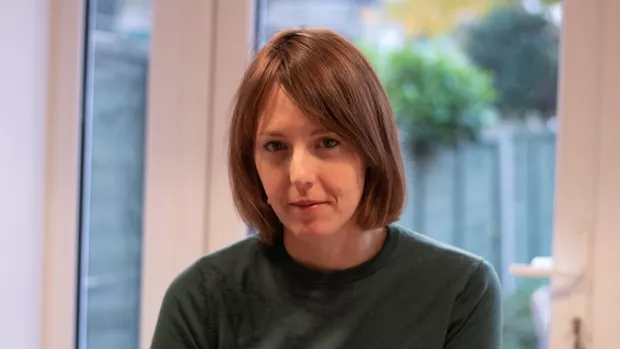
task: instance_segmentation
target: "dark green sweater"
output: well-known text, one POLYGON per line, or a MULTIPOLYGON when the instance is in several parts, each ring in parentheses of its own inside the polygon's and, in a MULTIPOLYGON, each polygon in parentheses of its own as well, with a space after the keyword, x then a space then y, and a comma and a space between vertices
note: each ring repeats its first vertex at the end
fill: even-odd
POLYGON ((344 348, 359 349, 441 349, 495 349, 500 347, 501 295, 498 278, 490 265, 476 257, 391 224, 384 247, 374 258, 352 269, 325 273, 308 269, 297 263, 289 256, 280 241, 272 247, 263 246, 256 237, 251 237, 199 260, 178 277, 168 289, 163 301, 152 344, 155 349, 185 348, 190 349, 238 348, 285 349, 299 348, 320 349, 344 348))

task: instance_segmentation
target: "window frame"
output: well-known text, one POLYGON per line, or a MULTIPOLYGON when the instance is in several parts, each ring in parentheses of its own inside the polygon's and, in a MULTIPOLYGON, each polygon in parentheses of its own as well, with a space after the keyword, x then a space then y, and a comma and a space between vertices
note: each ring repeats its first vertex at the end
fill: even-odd
MULTIPOLYGON (((244 0, 224 1, 210 0, 198 2, 154 1, 148 91, 143 244, 143 256, 140 348, 148 348, 163 293, 172 279, 198 257, 223 247, 242 238, 247 230, 236 213, 228 186, 227 160, 224 147, 230 103, 250 56, 253 28, 253 3, 244 0)), ((77 0, 50 0, 50 31, 48 55, 49 70, 46 157, 45 248, 43 282, 42 348, 49 349, 77 347, 77 340, 79 222, 82 113, 85 60, 86 16, 86 2, 77 0)))
POLYGON ((85 5, 83 1, 75 0, 50 0, 48 7, 49 14, 48 61, 47 99, 46 122, 44 234, 43 232, 44 252, 42 302, 41 347, 45 349, 66 348, 76 347, 77 320, 78 233, 79 229, 80 185, 81 119, 85 32, 85 5))
POLYGON ((226 150, 225 145, 230 107, 238 84, 249 60, 252 42, 254 7, 252 1, 243 0, 211 1, 199 2, 155 1, 149 80, 149 104, 147 137, 146 186, 142 288, 140 347, 146 349, 150 342, 163 296, 170 282, 184 269, 202 255, 219 249, 241 239, 247 231, 236 212, 229 189, 226 150))
POLYGON ((574 0, 563 2, 564 21, 562 31, 562 42, 559 102, 560 115, 558 136, 555 211, 554 215, 553 252, 554 266, 551 279, 552 309, 549 347, 553 349, 574 347, 577 341, 585 347, 607 348, 620 341, 620 333, 612 327, 614 314, 620 313, 620 306, 612 300, 620 293, 620 276, 613 276, 612 270, 620 261, 616 246, 620 243, 620 236, 614 233, 620 226, 620 217, 614 209, 620 207, 620 158, 616 155, 620 146, 620 139, 613 131, 620 129, 620 124, 614 112, 620 109, 620 101, 617 97, 620 87, 620 70, 615 62, 620 61, 620 43, 613 33, 620 31, 620 23, 614 19, 620 14, 620 3, 614 0, 574 0), (579 320, 581 335, 575 335, 574 320, 579 320))

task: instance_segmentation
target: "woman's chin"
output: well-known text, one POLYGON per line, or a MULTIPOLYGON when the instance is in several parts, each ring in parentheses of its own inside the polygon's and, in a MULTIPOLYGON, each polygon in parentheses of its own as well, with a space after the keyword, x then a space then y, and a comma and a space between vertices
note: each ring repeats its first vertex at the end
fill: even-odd
POLYGON ((309 223, 299 223, 294 225, 290 231, 295 236, 300 239, 310 239, 315 238, 326 237, 331 236, 336 234, 338 230, 331 226, 331 225, 320 222, 311 222, 309 223))

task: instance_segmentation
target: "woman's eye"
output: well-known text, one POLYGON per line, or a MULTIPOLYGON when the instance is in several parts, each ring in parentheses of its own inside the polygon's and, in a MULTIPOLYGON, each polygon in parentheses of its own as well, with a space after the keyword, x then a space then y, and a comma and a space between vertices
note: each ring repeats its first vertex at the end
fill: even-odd
POLYGON ((275 141, 271 141, 269 142, 268 142, 262 147, 266 150, 270 152, 274 152, 279 151, 285 149, 285 145, 283 142, 275 141))
POLYGON ((320 141, 320 147, 325 148, 333 148, 339 145, 339 141, 336 140, 331 138, 325 138, 320 141))

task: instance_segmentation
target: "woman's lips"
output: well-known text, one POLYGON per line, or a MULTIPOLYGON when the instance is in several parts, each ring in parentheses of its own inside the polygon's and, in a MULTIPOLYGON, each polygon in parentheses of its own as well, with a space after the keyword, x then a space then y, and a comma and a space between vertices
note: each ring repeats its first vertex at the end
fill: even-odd
POLYGON ((326 204, 326 202, 322 201, 317 201, 304 200, 300 201, 296 201, 290 204, 293 208, 299 211, 304 212, 309 212, 314 210, 326 204))

